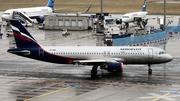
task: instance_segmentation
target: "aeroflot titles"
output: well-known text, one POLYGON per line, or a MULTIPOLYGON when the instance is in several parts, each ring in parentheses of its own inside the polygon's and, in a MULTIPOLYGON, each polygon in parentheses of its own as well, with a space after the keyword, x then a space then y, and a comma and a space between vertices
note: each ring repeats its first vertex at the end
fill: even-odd
POLYGON ((141 50, 141 48, 120 48, 120 50, 141 50))

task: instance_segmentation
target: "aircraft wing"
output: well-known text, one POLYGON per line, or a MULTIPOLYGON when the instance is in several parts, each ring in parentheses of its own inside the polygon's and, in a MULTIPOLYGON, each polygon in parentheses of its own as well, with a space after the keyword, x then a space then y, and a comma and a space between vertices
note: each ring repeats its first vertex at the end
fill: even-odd
POLYGON ((70 8, 56 8, 58 9, 54 9, 54 11, 61 10, 68 9, 70 8))
MULTIPOLYGON (((90 9, 92 5, 91 3, 86 10, 87 11, 82 11, 82 13, 86 13, 89 12, 90 9)), ((58 9, 54 9, 54 11, 67 9, 71 9, 69 8, 56 8, 58 9)), ((78 13, 76 12, 66 12, 69 13, 78 13)))
POLYGON ((81 65, 91 65, 98 64, 107 63, 118 62, 122 62, 126 61, 122 58, 108 58, 104 59, 97 59, 83 60, 76 60, 72 62, 74 62, 81 65))
POLYGON ((143 19, 153 20, 157 19, 157 17, 154 17, 150 18, 145 18, 143 19))
POLYGON ((82 13, 88 13, 92 5, 91 3, 85 11, 75 12, 68 12, 64 14, 75 14, 80 15, 82 13))
POLYGON ((85 13, 89 12, 90 8, 91 8, 92 4, 90 4, 85 12, 85 13))

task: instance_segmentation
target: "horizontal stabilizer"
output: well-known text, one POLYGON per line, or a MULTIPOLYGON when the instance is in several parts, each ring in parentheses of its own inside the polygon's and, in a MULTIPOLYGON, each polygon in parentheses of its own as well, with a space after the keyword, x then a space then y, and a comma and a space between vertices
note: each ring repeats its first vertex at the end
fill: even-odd
POLYGON ((22 55, 27 55, 25 56, 30 55, 30 51, 28 50, 15 51, 14 51, 10 49, 9 48, 8 52, 13 54, 22 55))

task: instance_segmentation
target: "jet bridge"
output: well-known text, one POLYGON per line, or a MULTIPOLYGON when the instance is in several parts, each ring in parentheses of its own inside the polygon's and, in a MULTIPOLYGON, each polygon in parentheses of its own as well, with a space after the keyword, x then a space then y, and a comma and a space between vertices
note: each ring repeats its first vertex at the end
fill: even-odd
POLYGON ((13 12, 13 17, 26 23, 27 23, 27 21, 31 23, 35 23, 34 22, 32 19, 22 12, 16 11, 13 12))

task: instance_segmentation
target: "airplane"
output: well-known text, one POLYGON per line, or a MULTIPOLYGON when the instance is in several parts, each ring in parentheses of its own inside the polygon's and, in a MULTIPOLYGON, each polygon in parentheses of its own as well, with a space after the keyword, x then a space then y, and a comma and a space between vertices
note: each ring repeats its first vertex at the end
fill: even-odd
POLYGON ((116 23, 118 24, 125 23, 126 27, 130 26, 129 25, 129 23, 134 23, 132 22, 138 21, 138 22, 142 21, 144 27, 148 22, 148 19, 144 19, 148 13, 146 10, 146 6, 147 6, 146 0, 144 0, 144 5, 143 3, 142 11, 137 12, 133 12, 127 13, 122 16, 122 19, 116 19, 116 23))
POLYGON ((17 14, 19 15, 26 20, 27 20, 32 23, 34 21, 31 19, 36 19, 38 23, 42 23, 44 21, 44 17, 45 15, 49 15, 54 12, 55 8, 54 10, 54 0, 49 0, 46 6, 40 7, 35 7, 23 8, 13 9, 9 9, 3 12, 2 17, 2 19, 6 20, 10 20, 14 19, 15 16, 13 15, 17 14))
POLYGON ((167 54, 164 50, 161 49, 156 47, 142 46, 143 47, 137 46, 132 46, 134 47, 126 46, 43 46, 38 43, 19 21, 15 20, 10 20, 10 22, 13 32, 16 44, 16 46, 17 47, 8 49, 7 52, 21 56, 29 58, 43 61, 48 62, 60 64, 84 65, 88 65, 93 66, 91 72, 91 76, 92 78, 97 76, 97 70, 98 68, 107 70, 110 72, 122 72, 123 70, 123 64, 148 64, 149 69, 148 70, 149 74, 152 74, 151 64, 157 64, 169 62, 173 59, 171 55, 167 54))
MULTIPOLYGON (((54 7, 54 0, 49 0, 46 6, 41 7, 37 7, 23 8, 13 9, 5 10, 7 11, 3 12, 2 17, 2 19, 7 20, 11 20, 15 18, 17 14, 18 15, 19 15, 21 16, 17 16, 17 18, 24 21, 25 23, 26 21, 24 20, 30 21, 28 22, 33 23, 35 22, 31 19, 37 19, 35 20, 39 23, 43 23, 45 19, 44 17, 45 15, 49 15, 53 13, 55 10, 59 10, 64 9, 66 8, 62 8, 56 9, 54 7)), ((90 9, 92 5, 90 4, 86 11, 83 13, 87 13, 90 9)), ((81 12, 76 12, 77 15, 80 15, 81 12)))

